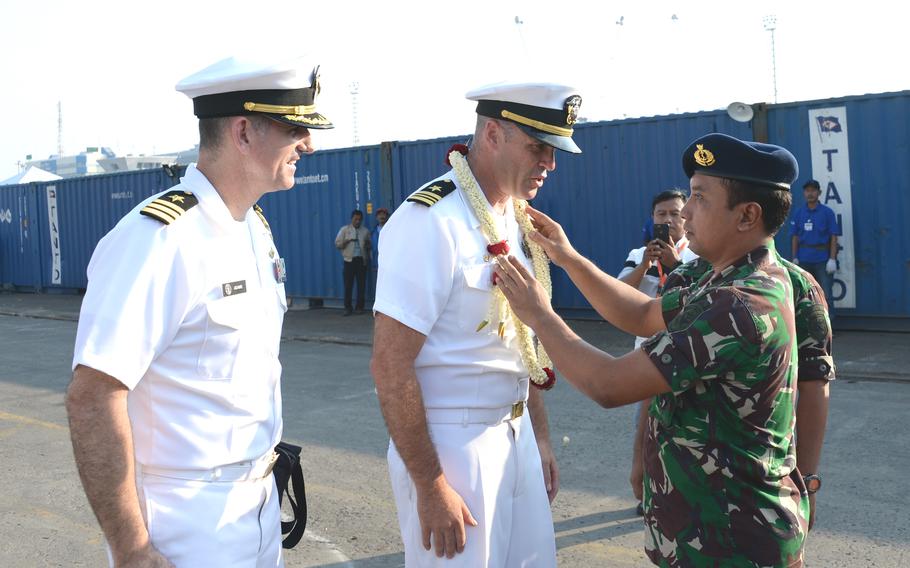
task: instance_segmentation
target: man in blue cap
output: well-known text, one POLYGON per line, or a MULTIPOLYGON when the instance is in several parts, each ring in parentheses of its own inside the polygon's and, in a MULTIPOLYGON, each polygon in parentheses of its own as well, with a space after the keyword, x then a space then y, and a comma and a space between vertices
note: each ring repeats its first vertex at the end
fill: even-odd
POLYGON ((540 212, 531 211, 538 232, 530 236, 566 272, 600 314, 623 330, 650 338, 640 349, 616 359, 584 342, 555 314, 535 278, 513 259, 499 261, 499 286, 519 318, 533 328, 556 365, 574 386, 607 408, 651 398, 644 451, 645 471, 644 494, 646 554, 660 566, 801 566, 809 509, 805 482, 797 469, 793 438, 796 377, 794 306, 790 278, 767 244, 784 222, 791 204, 790 185, 798 173, 793 154, 779 146, 743 141, 721 134, 708 134, 692 142, 683 153, 683 168, 690 181, 691 196, 682 212, 691 248, 714 267, 689 287, 675 289, 655 300, 605 274, 573 249, 560 225, 540 212))
POLYGON ((192 100, 200 131, 199 163, 189 166, 179 185, 146 200, 129 213, 97 245, 88 268, 88 287, 81 308, 73 361, 73 375, 66 401, 75 460, 88 499, 103 531, 112 566, 282 567, 280 510, 272 471, 282 430, 279 348, 282 322, 287 307, 284 287, 285 269, 258 201, 266 193, 293 188, 298 159, 314 151, 310 130, 333 127, 315 108, 319 85, 318 67, 300 59, 284 62, 228 58, 187 77, 176 86, 192 100))

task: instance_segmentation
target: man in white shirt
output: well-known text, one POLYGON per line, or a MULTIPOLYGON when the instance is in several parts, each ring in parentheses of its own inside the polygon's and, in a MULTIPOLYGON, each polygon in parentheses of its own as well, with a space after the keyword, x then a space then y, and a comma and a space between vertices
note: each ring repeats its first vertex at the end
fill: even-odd
POLYGON ((88 267, 89 284, 82 304, 73 361, 73 378, 66 397, 74 454, 85 492, 104 533, 112 566, 282 567, 280 512, 272 470, 282 430, 279 349, 282 322, 285 311, 285 269, 257 200, 266 193, 292 188, 299 157, 314 152, 309 130, 333 127, 314 107, 319 88, 318 69, 299 60, 281 64, 227 58, 181 81, 176 88, 192 99, 200 130, 199 163, 189 166, 179 185, 136 206, 99 242, 88 267))
POLYGON ((371 234, 367 228, 362 226, 363 214, 361 210, 353 210, 351 214, 351 222, 341 227, 335 237, 335 246, 341 253, 343 261, 344 306, 345 310, 344 315, 349 317, 353 313, 362 314, 364 310, 367 268, 369 264, 372 251, 371 234), (353 289, 356 280, 357 288, 356 313, 352 303, 353 289))
POLYGON ((380 244, 373 359, 371 366, 381 406, 391 437, 388 458, 407 566, 486 567, 555 567, 555 540, 549 503, 558 491, 558 471, 552 451, 541 390, 551 386, 554 376, 522 323, 502 310, 504 298, 493 293, 492 268, 497 255, 512 254, 533 267, 539 278, 550 272, 543 251, 528 248, 523 227, 530 227, 522 205, 535 196, 556 164, 556 149, 580 153, 571 136, 581 100, 575 90, 561 85, 512 83, 477 89, 466 96, 477 101, 478 118, 471 147, 453 148, 447 159, 454 168, 410 196, 385 224, 380 244))
MULTIPOLYGON (((686 195, 678 189, 670 189, 657 194, 652 201, 652 220, 654 226, 667 225, 669 241, 665 242, 656 236, 644 246, 631 250, 618 277, 618 279, 638 289, 651 297, 656 297, 658 289, 665 280, 668 274, 678 266, 698 257, 689 247, 684 231, 684 221, 680 213, 686 202, 686 195)), ((647 338, 637 338, 636 348, 647 338)))

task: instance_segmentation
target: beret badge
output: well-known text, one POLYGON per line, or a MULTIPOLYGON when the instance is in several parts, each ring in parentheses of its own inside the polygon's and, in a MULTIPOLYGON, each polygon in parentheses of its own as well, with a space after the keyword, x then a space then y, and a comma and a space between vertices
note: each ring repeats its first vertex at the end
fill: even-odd
POLYGON ((703 144, 697 144, 696 147, 697 148, 694 154, 694 158, 696 163, 701 166, 705 167, 714 165, 715 161, 714 155, 711 151, 704 149, 703 144))

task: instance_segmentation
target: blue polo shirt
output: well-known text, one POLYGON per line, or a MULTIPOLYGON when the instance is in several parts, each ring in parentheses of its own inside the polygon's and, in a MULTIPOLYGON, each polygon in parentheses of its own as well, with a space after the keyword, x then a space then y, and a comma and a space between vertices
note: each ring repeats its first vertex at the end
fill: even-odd
POLYGON ((840 236, 842 234, 835 215, 831 208, 819 203, 813 210, 804 205, 795 211, 791 220, 791 235, 798 238, 799 245, 797 256, 800 262, 816 263, 825 262, 829 259, 829 243, 832 235, 840 236))

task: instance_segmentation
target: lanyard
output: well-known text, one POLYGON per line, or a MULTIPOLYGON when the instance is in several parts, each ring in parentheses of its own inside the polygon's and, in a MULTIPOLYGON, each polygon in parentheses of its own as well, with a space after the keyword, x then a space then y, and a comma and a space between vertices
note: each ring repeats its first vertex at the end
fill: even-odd
MULTIPOLYGON (((666 281, 667 276, 664 272, 662 267, 662 263, 658 260, 657 267, 659 275, 660 287, 663 287, 666 281)), ((681 239, 681 241, 676 244, 676 249, 681 258, 682 253, 687 247, 688 243, 688 239, 681 239)))

